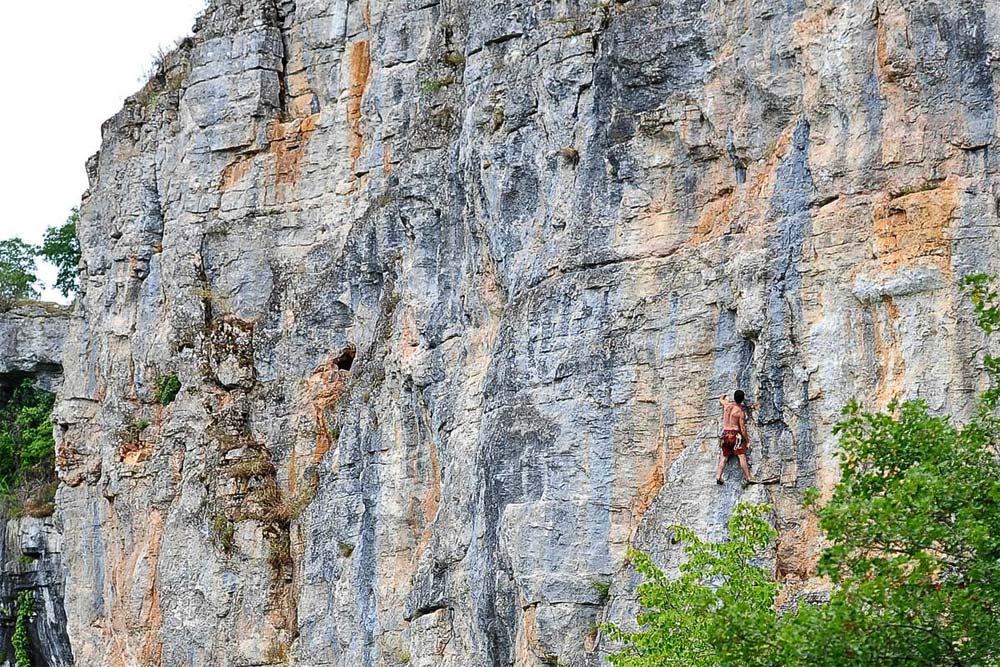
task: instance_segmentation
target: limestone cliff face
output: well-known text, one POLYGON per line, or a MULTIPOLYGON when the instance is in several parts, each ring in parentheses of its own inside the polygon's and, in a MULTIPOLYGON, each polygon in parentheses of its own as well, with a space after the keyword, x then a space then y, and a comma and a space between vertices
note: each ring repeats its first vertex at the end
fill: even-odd
POLYGON ((851 396, 878 408, 894 396, 926 398, 935 409, 966 410, 978 382, 981 341, 954 284, 965 272, 998 269, 996 98, 1000 1, 862 0, 472 1, 214 0, 189 40, 165 60, 161 74, 106 124, 79 222, 86 271, 74 316, 58 413, 69 631, 78 665, 478 666, 599 665, 604 649, 594 624, 628 616, 634 576, 622 563, 629 543, 649 550, 669 566, 679 555, 665 527, 678 520, 716 538, 739 499, 771 502, 780 536, 772 558, 778 575, 795 585, 810 580, 817 530, 801 507, 802 490, 835 479, 833 423, 851 396), (740 385, 755 401, 753 467, 781 483, 742 490, 734 468, 721 489, 713 481, 719 394, 740 385), (183 386, 173 402, 157 401, 156 383, 176 374, 183 386))
POLYGON ((32 379, 37 386, 48 391, 55 391, 62 376, 62 353, 69 322, 69 312, 66 307, 51 303, 39 302, 25 302, 0 315, 0 395, 11 391, 25 379, 32 379))

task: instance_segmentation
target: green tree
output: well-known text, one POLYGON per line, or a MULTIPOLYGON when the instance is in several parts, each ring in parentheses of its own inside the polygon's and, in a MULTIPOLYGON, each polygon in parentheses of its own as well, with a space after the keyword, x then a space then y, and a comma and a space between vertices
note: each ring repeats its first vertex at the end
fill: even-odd
POLYGON ((38 252, 39 256, 55 266, 58 272, 55 286, 64 296, 68 297, 76 292, 78 288, 79 272, 78 268, 81 256, 80 244, 76 234, 76 230, 79 219, 79 210, 74 208, 64 224, 60 226, 48 228, 43 239, 43 243, 38 252))
POLYGON ((13 489, 29 479, 44 480, 50 478, 54 462, 54 442, 51 415, 54 399, 54 394, 35 387, 31 380, 25 380, 14 391, 9 399, 0 410, 0 483, 8 489, 13 489))
POLYGON ((774 642, 778 618, 773 605, 779 587, 757 561, 759 554, 777 535, 766 519, 769 507, 739 504, 729 522, 729 540, 722 543, 705 542, 686 527, 673 526, 674 537, 685 543, 686 562, 680 567, 680 576, 672 581, 643 553, 634 551, 629 554, 636 569, 647 580, 638 587, 638 600, 644 609, 637 619, 640 629, 629 633, 613 623, 603 628, 611 640, 624 643, 624 649, 608 658, 615 667, 655 667, 674 665, 681 667, 716 667, 730 665, 744 667, 772 665, 777 646, 774 642))
MULTIPOLYGON (((820 609, 802 609, 797 621, 813 638, 805 646, 824 640, 822 654, 802 655, 813 664, 859 666, 903 664, 936 666, 995 665, 1000 661, 1000 468, 998 458, 997 388, 1000 377, 997 359, 987 355, 985 364, 991 383, 981 395, 975 416, 962 425, 947 416, 931 414, 925 401, 893 402, 884 413, 868 413, 852 402, 834 431, 840 436, 842 476, 830 499, 818 511, 821 527, 830 543, 819 563, 819 573, 829 576, 834 585, 829 603, 820 609)), ((1000 303, 990 277, 975 276, 965 280, 981 328, 990 335, 1000 329, 1000 303)))
MULTIPOLYGON (((635 560, 648 579, 638 593, 645 612, 638 619, 643 628, 639 633, 624 633, 612 626, 609 636, 624 642, 624 648, 609 659, 617 667, 765 665, 828 667, 995 667, 1000 664, 1000 423, 1000 360, 987 354, 984 362, 990 381, 973 416, 964 423, 931 412, 922 400, 892 403, 884 413, 864 412, 856 402, 849 405, 834 432, 839 436, 841 477, 828 500, 815 510, 828 544, 817 569, 833 584, 827 604, 802 604, 781 615, 772 610, 777 588, 748 558, 706 558, 705 554, 723 554, 731 543, 743 554, 761 549, 767 541, 762 515, 737 511, 727 544, 710 546, 696 540, 678 581, 667 580, 645 557, 635 560), (736 579, 746 592, 739 599, 728 592, 736 579)), ((975 276, 965 281, 980 327, 990 335, 1000 330, 1000 300, 991 277, 975 276)))
POLYGON ((7 311, 19 300, 37 298, 39 293, 36 287, 37 281, 35 262, 36 248, 18 238, 11 238, 0 241, 0 311, 7 311))

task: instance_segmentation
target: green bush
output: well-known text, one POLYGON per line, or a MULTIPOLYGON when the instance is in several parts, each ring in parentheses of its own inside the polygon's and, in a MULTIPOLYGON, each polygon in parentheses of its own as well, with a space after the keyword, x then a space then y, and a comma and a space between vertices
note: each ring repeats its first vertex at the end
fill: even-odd
POLYGON ((176 373, 165 376, 158 377, 155 383, 155 395, 157 402, 164 406, 168 405, 174 401, 182 386, 176 373))
POLYGON ((606 603, 610 596, 610 590, 611 584, 607 581, 599 579, 596 579, 591 582, 591 588, 596 595, 600 604, 606 603))
POLYGON ((647 579, 638 587, 638 599, 644 609, 637 619, 642 629, 636 632, 627 632, 612 624, 603 627, 611 640, 626 644, 625 650, 610 656, 609 661, 616 667, 650 667, 662 665, 683 665, 687 667, 715 667, 723 665, 766 665, 755 659, 760 647, 774 631, 777 618, 773 606, 778 586, 756 562, 757 554, 777 536, 767 519, 769 507, 740 504, 729 521, 729 540, 722 543, 705 542, 686 527, 672 527, 675 538, 684 543, 687 559, 677 580, 670 580, 646 554, 632 550, 630 557, 636 570, 647 579))
POLYGON ((227 553, 231 552, 235 546, 235 534, 236 528, 232 521, 223 513, 218 513, 212 516, 211 524, 213 532, 221 549, 227 553))
POLYGON ((22 514, 36 518, 42 518, 50 516, 55 513, 55 499, 58 488, 58 481, 52 481, 41 486, 34 490, 22 504, 22 514))

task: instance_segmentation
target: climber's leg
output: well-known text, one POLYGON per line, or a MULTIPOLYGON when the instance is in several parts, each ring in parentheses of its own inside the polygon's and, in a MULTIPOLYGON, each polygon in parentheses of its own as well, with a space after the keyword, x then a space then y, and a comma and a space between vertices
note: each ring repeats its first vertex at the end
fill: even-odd
POLYGON ((746 478, 747 482, 754 483, 749 469, 748 462, 746 454, 744 449, 744 452, 738 454, 738 459, 742 470, 746 478))
POLYGON ((717 484, 723 484, 722 477, 728 458, 724 453, 720 453, 719 461, 717 467, 716 476, 716 480, 717 484))
POLYGON ((723 484, 722 476, 726 464, 729 458, 734 455, 734 448, 739 446, 740 440, 738 431, 731 429, 725 429, 721 435, 719 440, 720 448, 720 459, 717 467, 716 480, 717 484, 723 484))

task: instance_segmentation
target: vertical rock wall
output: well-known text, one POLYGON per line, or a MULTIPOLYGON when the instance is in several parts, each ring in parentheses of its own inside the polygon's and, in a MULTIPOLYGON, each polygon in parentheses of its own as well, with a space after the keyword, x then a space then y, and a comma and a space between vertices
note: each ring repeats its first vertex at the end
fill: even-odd
POLYGON ((998 269, 996 90, 1000 4, 994 1, 695 0, 426 2, 402 0, 213 0, 193 35, 165 60, 160 74, 106 123, 79 224, 86 273, 74 316, 58 413, 69 629, 78 665, 478 666, 599 665, 603 651, 594 624, 629 614, 633 576, 622 564, 629 543, 645 548, 669 565, 679 556, 666 527, 680 520, 715 538, 738 500, 771 501, 780 536, 773 555, 777 574, 795 587, 809 581, 818 544, 816 528, 800 506, 804 488, 828 488, 836 475, 831 427, 851 396, 879 408, 895 396, 926 398, 935 409, 967 410, 981 376, 977 354, 983 344, 955 285, 966 272, 998 269), (714 484, 718 395, 740 385, 754 401, 754 468, 780 477, 779 485, 742 490, 734 469, 721 489, 714 484), (157 385, 176 375, 182 386, 175 400, 159 401, 157 385))
MULTIPOLYGON (((63 609, 64 571, 62 560, 63 544, 59 517, 7 516, 4 508, 0 530, 0 662, 4 667, 14 667, 14 656, 12 644, 17 610, 16 600, 20 592, 30 590, 33 597, 33 614, 27 627, 34 667, 67 667, 73 664, 73 656, 67 633, 66 617, 63 609)), ((60 383, 62 351, 68 328, 68 309, 57 304, 38 302, 25 302, 0 315, 0 404, 8 400, 14 389, 27 379, 45 391, 55 391, 60 383)))
POLYGON ((38 387, 48 391, 55 391, 62 376, 62 351, 68 328, 69 311, 67 307, 48 302, 22 302, 10 310, 0 314, 0 396, 4 397, 26 379, 31 379, 38 387))
POLYGON ((72 649, 67 634, 67 621, 63 605, 64 585, 61 527, 56 519, 25 516, 6 520, 0 530, 0 561, 4 565, 0 581, 0 645, 3 649, 3 658, 0 662, 5 667, 16 667, 12 641, 16 626, 18 593, 27 590, 32 591, 32 611, 27 627, 30 654, 33 667, 68 667, 74 664, 72 649))

